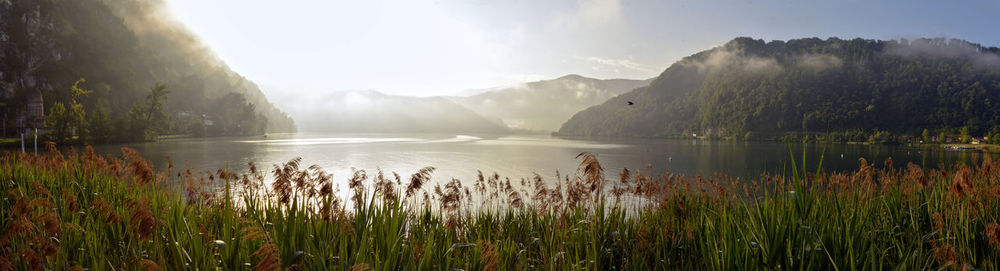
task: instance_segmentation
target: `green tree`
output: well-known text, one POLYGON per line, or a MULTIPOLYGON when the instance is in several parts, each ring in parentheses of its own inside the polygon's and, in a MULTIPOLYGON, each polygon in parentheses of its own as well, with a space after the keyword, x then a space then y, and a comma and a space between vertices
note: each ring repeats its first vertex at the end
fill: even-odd
POLYGON ((931 142, 930 138, 930 134, 928 129, 923 129, 921 136, 922 143, 929 143, 931 142))
POLYGON ((57 102, 50 107, 49 112, 45 119, 45 126, 49 129, 47 133, 49 138, 54 141, 64 142, 69 140, 71 136, 70 131, 70 124, 67 110, 63 103, 57 102))
POLYGON ((84 120, 86 114, 83 105, 78 101, 88 94, 92 93, 92 91, 83 89, 78 85, 87 81, 85 78, 80 78, 70 87, 70 100, 68 104, 64 104, 60 102, 54 103, 45 121, 45 125, 53 130, 50 134, 53 140, 64 142, 71 141, 74 134, 79 135, 81 141, 86 133, 86 128, 84 120))
POLYGON ((945 132, 943 131, 939 133, 938 139, 938 143, 946 143, 946 136, 947 136, 945 132))
POLYGON ((158 135, 169 127, 169 120, 165 112, 164 103, 169 92, 165 84, 157 83, 150 89, 150 93, 143 103, 134 103, 129 113, 130 121, 130 128, 131 132, 129 136, 131 140, 155 140, 158 135))
POLYGON ((83 97, 93 92, 94 91, 81 88, 79 84, 87 82, 85 78, 81 77, 70 87, 71 95, 71 99, 68 110, 70 114, 70 119, 72 122, 73 127, 77 135, 79 135, 81 140, 83 139, 86 132, 85 120, 86 112, 83 107, 83 105, 80 101, 83 97))
POLYGON ((891 133, 890 133, 886 131, 881 131, 875 130, 873 134, 869 136, 868 141, 869 143, 874 144, 883 144, 891 142, 892 137, 891 133))
POLYGON ((1000 144, 1000 125, 996 126, 994 126, 990 129, 987 140, 992 144, 1000 144))
POLYGON ((963 126, 960 130, 960 137, 959 139, 962 143, 967 144, 971 142, 971 139, 970 130, 968 126, 963 126))
POLYGON ((96 108, 88 116, 87 126, 89 134, 87 141, 102 143, 111 141, 113 137, 112 133, 113 129, 109 114, 108 109, 99 102, 96 108))

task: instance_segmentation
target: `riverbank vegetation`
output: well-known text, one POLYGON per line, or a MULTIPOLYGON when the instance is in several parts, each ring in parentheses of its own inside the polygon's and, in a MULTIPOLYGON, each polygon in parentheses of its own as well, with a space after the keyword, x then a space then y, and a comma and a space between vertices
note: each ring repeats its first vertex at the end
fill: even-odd
POLYGON ((965 269, 996 270, 1000 257, 1000 161, 986 159, 971 166, 961 164, 942 170, 909 165, 904 169, 893 168, 891 159, 878 166, 862 159, 856 172, 830 173, 793 164, 791 175, 744 180, 721 176, 690 176, 634 170, 606 173, 595 155, 583 153, 578 171, 550 179, 539 177, 513 180, 482 172, 476 180, 432 180, 433 166, 406 176, 391 172, 357 170, 350 176, 332 176, 317 165, 306 167, 301 158, 265 169, 251 163, 249 172, 196 173, 188 166, 156 171, 133 150, 122 148, 122 157, 98 156, 91 150, 61 153, 48 143, 49 155, 5 154, 0 165, 0 189, 5 200, 0 201, 0 269, 129 269, 164 270, 397 269, 513 270, 518 269, 726 269, 965 269))
POLYGON ((267 132, 292 132, 296 130, 293 120, 271 104, 257 85, 233 71, 216 57, 189 32, 174 21, 161 15, 165 8, 163 1, 84 0, 76 1, 33 0, 29 1, 0 1, 0 104, 0 112, 3 129, 1 137, 18 137, 25 131, 34 132, 35 127, 50 140, 68 143, 91 143, 125 142, 155 140, 157 134, 186 134, 196 136, 226 136, 255 135, 267 132))

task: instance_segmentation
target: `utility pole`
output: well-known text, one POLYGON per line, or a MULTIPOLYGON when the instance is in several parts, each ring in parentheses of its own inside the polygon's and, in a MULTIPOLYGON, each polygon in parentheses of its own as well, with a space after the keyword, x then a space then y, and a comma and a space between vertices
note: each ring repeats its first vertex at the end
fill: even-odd
POLYGON ((37 128, 35 128, 33 133, 34 137, 34 154, 37 155, 37 136, 37 128))

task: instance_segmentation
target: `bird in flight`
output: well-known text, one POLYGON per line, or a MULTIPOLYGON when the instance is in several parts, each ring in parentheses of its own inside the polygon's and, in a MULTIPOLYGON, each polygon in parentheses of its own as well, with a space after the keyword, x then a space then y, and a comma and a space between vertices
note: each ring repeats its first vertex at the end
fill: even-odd
POLYGON ((633 105, 635 104, 631 101, 627 101, 627 105, 633 105))

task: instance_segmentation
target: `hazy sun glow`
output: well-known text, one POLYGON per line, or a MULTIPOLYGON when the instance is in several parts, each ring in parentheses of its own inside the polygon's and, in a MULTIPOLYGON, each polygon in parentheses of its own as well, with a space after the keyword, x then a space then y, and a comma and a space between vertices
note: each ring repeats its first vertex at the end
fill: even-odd
POLYGON ((259 83, 280 106, 305 93, 369 89, 395 94, 422 96, 452 94, 463 90, 515 84, 531 80, 548 79, 571 73, 600 78, 652 78, 679 58, 711 47, 738 36, 772 39, 839 36, 884 39, 917 36, 947 36, 996 45, 1000 40, 987 29, 1000 23, 995 15, 1000 9, 995 1, 972 2, 949 8, 947 14, 940 13, 942 3, 911 1, 836 1, 809 3, 750 1, 707 3, 700 1, 632 1, 610 0, 549 1, 419 0, 394 1, 232 0, 168 0, 169 11, 236 71, 259 83))

